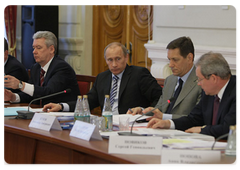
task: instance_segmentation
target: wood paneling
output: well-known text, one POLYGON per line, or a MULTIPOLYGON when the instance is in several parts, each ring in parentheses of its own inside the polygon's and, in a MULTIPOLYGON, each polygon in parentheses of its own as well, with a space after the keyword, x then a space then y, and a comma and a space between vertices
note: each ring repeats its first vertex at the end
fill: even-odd
POLYGON ((150 68, 151 64, 151 60, 147 56, 147 52, 144 46, 147 42, 149 38, 149 33, 151 39, 152 31, 152 6, 93 6, 93 52, 92 50, 93 57, 93 67, 92 74, 95 76, 100 73, 108 69, 108 67, 104 59, 104 49, 109 43, 114 42, 120 42, 128 48, 130 52, 131 58, 128 64, 133 65, 141 66, 145 67, 147 61, 147 67, 150 68), (148 19, 148 14, 150 14, 150 19, 148 19), (150 32, 147 30, 150 26, 150 32), (149 26, 148 22, 151 23, 149 26))

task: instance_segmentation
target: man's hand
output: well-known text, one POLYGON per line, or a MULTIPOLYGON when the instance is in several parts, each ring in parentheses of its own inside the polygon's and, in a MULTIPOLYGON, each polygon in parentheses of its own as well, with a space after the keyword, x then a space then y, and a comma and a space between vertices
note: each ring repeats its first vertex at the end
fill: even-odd
POLYGON ((197 126, 195 127, 190 128, 186 130, 185 131, 185 132, 190 133, 200 133, 201 131, 202 126, 201 128, 201 126, 197 126))
POLYGON ((16 98, 15 94, 10 91, 11 90, 4 89, 4 101, 15 101, 16 99, 16 98))
POLYGON ((62 110, 62 106, 60 104, 50 103, 45 105, 44 104, 43 111, 46 112, 57 112, 61 110, 62 110))
POLYGON ((130 114, 134 115, 138 114, 142 114, 142 108, 140 107, 134 107, 136 108, 132 108, 128 110, 126 114, 130 114))
POLYGON ((12 76, 8 75, 4 76, 4 87, 14 89, 19 89, 19 85, 20 81, 16 78, 12 76))
POLYGON ((165 129, 169 129, 170 127, 170 121, 168 120, 163 120, 155 118, 154 118, 150 120, 147 126, 147 128, 151 128, 156 129, 156 128, 165 129))
MULTIPOLYGON (((153 116, 146 119, 148 121, 152 119, 153 118, 155 118, 162 119, 163 115, 163 113, 158 109, 153 110, 155 111, 151 111, 155 114, 153 116)), ((153 107, 149 107, 145 109, 141 112, 144 114, 152 110, 153 109, 155 109, 153 107)))

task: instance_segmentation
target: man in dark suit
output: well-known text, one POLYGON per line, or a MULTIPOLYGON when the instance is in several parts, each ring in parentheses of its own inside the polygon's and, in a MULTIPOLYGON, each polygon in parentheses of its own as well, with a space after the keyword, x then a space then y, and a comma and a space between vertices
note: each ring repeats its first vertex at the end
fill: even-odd
MULTIPOLYGON (((26 69, 23 64, 19 62, 16 58, 8 54, 8 44, 6 39, 4 37, 4 73, 5 75, 9 75, 13 76, 22 81, 27 82, 29 78, 26 69)), ((11 90, 13 92, 20 92, 20 90, 16 89, 8 89, 11 90)))
MULTIPOLYGON (((106 94, 110 95, 111 100, 111 90, 114 85, 114 82, 112 82, 114 76, 118 76, 117 86, 115 95, 112 99, 113 103, 112 106, 113 114, 125 114, 129 108, 135 107, 141 105, 144 107, 148 106, 152 104, 154 106, 157 102, 162 93, 162 88, 158 85, 156 80, 146 68, 134 66, 130 66, 127 64, 128 58, 128 53, 126 48, 120 43, 115 42, 110 44, 105 48, 104 52, 104 56, 107 64, 110 70, 103 72, 98 75, 94 84, 92 88, 87 95, 88 95, 88 98, 90 109, 92 109, 99 106, 103 109, 104 102, 104 98, 106 94)), ((60 105, 49 104, 49 105, 44 106, 44 111, 47 111, 47 109, 51 109, 48 111, 57 111, 61 109, 60 105)), ((64 104, 64 110, 69 111, 74 111, 75 107, 76 101, 72 101, 67 104, 71 107, 67 109, 64 104)))
POLYGON ((198 83, 204 91, 201 99, 198 105, 196 105, 189 115, 185 117, 180 118, 171 120, 164 120, 153 118, 148 124, 148 128, 162 128, 166 129, 173 128, 187 132, 192 133, 199 133, 213 136, 216 138, 229 132, 229 127, 236 124, 236 76, 232 76, 229 66, 227 62, 221 54, 217 53, 211 53, 211 52, 203 55, 196 64, 196 74, 198 78, 198 83))
POLYGON ((33 35, 33 53, 36 63, 32 66, 31 71, 31 79, 27 82, 23 82, 12 76, 8 75, 5 76, 6 80, 4 80, 5 86, 6 87, 15 89, 19 89, 23 92, 17 93, 13 93, 10 91, 5 89, 5 101, 19 102, 23 103, 27 103, 36 98, 37 98, 65 90, 69 88, 71 92, 67 94, 63 94, 41 100, 42 104, 45 104, 51 102, 55 102, 76 100, 78 95, 80 94, 77 82, 75 73, 71 66, 64 61, 60 57, 56 56, 57 43, 57 39, 54 34, 48 31, 39 31, 33 35))

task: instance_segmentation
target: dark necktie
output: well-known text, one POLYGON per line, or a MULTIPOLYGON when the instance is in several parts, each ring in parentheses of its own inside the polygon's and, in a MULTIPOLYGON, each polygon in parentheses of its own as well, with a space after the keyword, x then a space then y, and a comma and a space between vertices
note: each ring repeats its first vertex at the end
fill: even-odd
POLYGON ((212 125, 215 125, 216 123, 217 115, 219 107, 220 101, 219 103, 220 100, 218 96, 219 95, 216 95, 214 101, 213 112, 212 125))
MULTIPOLYGON (((45 71, 42 69, 41 68, 40 75, 40 86, 42 86, 44 81, 44 77, 45 71)), ((42 106, 42 100, 40 100, 40 106, 42 106)))
POLYGON ((44 81, 44 77, 45 71, 42 69, 41 68, 40 75, 40 86, 42 86, 44 81))
POLYGON ((116 96, 118 85, 118 81, 119 77, 115 75, 113 77, 113 84, 110 94, 110 102, 112 107, 113 107, 114 99, 116 96))
POLYGON ((179 95, 181 91, 183 82, 181 78, 179 80, 179 84, 174 94, 174 96, 175 100, 171 102, 168 108, 166 113, 171 113, 171 111, 174 105, 176 100, 177 100, 177 98, 179 95))

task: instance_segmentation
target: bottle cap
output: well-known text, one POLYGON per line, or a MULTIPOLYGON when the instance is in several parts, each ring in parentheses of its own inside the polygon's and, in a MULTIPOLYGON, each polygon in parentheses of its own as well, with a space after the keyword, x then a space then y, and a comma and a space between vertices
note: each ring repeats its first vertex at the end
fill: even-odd
POLYGON ((87 95, 83 95, 83 98, 88 98, 88 96, 87 95))
POLYGON ((105 95, 105 98, 109 98, 109 95, 105 95))
POLYGON ((230 130, 236 130, 236 125, 231 125, 230 128, 230 130))
POLYGON ((80 95, 78 95, 78 99, 82 99, 82 96, 80 95))

